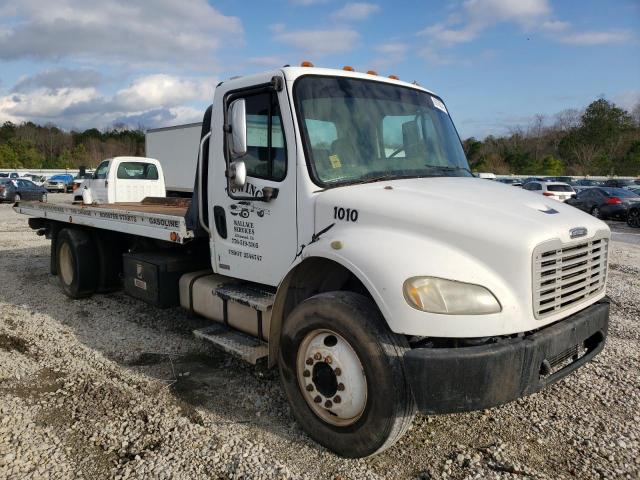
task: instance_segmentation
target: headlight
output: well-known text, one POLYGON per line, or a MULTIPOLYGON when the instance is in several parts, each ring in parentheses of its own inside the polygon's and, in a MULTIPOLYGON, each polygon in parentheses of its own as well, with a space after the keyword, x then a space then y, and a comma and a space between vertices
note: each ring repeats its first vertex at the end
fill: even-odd
POLYGON ((459 315, 473 315, 497 313, 501 311, 501 306, 496 298, 489 290, 482 286, 434 277, 412 277, 404 282, 403 290, 405 298, 409 305, 419 310, 433 313, 459 315))

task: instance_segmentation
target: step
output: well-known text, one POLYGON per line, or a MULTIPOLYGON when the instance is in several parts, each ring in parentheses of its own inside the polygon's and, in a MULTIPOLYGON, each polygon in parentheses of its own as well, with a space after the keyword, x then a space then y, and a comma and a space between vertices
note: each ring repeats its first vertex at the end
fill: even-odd
POLYGON ((269 352, 268 345, 258 339, 238 331, 231 329, 223 324, 212 324, 212 325, 192 331, 196 337, 210 342, 223 351, 254 365, 261 359, 267 357, 269 352))
POLYGON ((274 303, 275 293, 257 286, 242 284, 228 284, 216 288, 216 295, 225 300, 236 302, 253 308, 262 312, 268 311, 274 303))

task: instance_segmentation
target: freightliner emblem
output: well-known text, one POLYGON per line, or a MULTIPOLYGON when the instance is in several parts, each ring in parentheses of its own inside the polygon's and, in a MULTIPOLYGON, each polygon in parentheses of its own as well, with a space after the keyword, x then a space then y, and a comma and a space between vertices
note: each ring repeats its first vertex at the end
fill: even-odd
POLYGON ((571 240, 572 239, 582 237, 587 235, 587 229, 584 227, 578 227, 574 228, 569 231, 571 240))

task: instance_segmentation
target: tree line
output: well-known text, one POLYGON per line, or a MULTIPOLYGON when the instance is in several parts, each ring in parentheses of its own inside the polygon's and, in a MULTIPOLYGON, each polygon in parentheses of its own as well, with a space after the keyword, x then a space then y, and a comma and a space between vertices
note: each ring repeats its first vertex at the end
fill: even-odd
POLYGON ((487 136, 482 142, 472 137, 462 142, 472 170, 479 172, 492 172, 498 174, 545 175, 640 176, 640 102, 630 113, 601 97, 588 105, 584 111, 573 109, 565 110, 550 118, 537 114, 527 126, 512 128, 507 136, 487 136))
POLYGON ((18 125, 11 122, 5 122, 0 128, 0 168, 5 169, 25 168, 34 169, 75 168, 82 166, 93 168, 105 158, 121 155, 143 156, 145 148, 143 129, 130 129, 123 126, 116 126, 105 131, 92 128, 81 132, 73 131, 67 132, 53 125, 41 126, 29 121, 18 125))
MULTIPOLYGON (((601 175, 640 176, 640 102, 630 113, 603 98, 593 101, 584 111, 573 109, 565 110, 550 118, 537 114, 529 125, 512 128, 508 135, 498 136, 489 135, 483 141, 471 137, 462 142, 472 170, 478 172, 491 172, 499 174, 540 175, 601 175)), ((93 128, 80 132, 74 131, 66 132, 53 125, 41 126, 31 122, 19 124, 5 122, 0 128, 0 169, 27 168, 76 168, 80 166, 96 167, 102 159, 120 155, 145 155, 144 130, 117 126, 105 131, 93 128)))

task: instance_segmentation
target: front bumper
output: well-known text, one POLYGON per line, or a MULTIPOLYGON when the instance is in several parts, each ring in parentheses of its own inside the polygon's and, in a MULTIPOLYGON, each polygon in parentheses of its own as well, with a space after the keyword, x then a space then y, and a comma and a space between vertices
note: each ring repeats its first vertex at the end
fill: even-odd
POLYGON ((408 351, 404 357, 405 368, 419 409, 426 413, 450 413, 477 410, 496 406, 533 393, 559 380, 589 361, 602 350, 607 335, 609 315, 609 301, 606 297, 598 302, 556 323, 519 338, 508 338, 492 344, 454 348, 418 348, 408 351))

